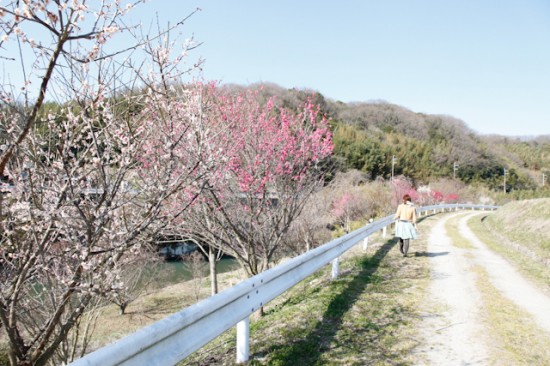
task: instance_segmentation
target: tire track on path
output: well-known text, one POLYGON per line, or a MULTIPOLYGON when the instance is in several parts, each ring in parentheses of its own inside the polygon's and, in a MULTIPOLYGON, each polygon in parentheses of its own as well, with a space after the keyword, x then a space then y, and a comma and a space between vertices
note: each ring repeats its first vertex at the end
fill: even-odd
POLYGON ((431 269, 431 280, 423 307, 423 318, 418 330, 420 345, 415 352, 415 365, 492 365, 496 361, 489 356, 499 355, 498 349, 494 349, 493 335, 484 323, 481 312, 484 308, 483 295, 476 284, 476 273, 473 268, 483 268, 491 285, 505 298, 532 317, 540 334, 546 334, 550 339, 550 297, 535 285, 527 280, 505 259, 488 248, 468 226, 467 221, 480 213, 467 214, 457 213, 442 218, 433 228, 428 238, 427 250, 431 269), (454 245, 445 228, 446 223, 458 215, 465 215, 459 219, 457 228, 461 239, 459 248, 454 245))
POLYGON ((428 288, 425 312, 420 326, 419 333, 421 344, 416 351, 417 365, 484 365, 488 363, 488 354, 485 338, 485 331, 480 320, 479 310, 482 306, 481 296, 476 285, 475 276, 470 269, 471 265, 469 251, 465 249, 455 247, 447 234, 445 227, 446 222, 455 215, 443 217, 435 226, 429 235, 427 248, 431 269, 431 282, 428 288))
POLYGON ((468 240, 476 249, 474 258, 474 262, 484 267, 488 274, 491 282, 503 295, 519 307, 523 309, 530 314, 535 320, 538 326, 550 335, 550 298, 532 283, 524 278, 509 262, 489 249, 472 231, 468 226, 466 221, 474 215, 469 215, 459 220, 459 229, 461 236, 468 240))

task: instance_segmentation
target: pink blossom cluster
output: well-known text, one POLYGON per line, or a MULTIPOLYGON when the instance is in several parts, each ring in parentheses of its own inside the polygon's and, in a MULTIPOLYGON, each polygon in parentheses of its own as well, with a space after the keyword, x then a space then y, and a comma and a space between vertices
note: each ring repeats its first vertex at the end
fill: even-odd
POLYGON ((416 189, 410 181, 403 177, 394 179, 392 183, 394 191, 394 205, 397 205, 405 194, 407 194, 411 197, 412 201, 418 205, 428 205, 444 203, 456 203, 459 199, 459 195, 455 193, 447 193, 432 189, 428 186, 422 186, 416 189))
POLYGON ((221 176, 228 177, 236 183, 241 192, 263 193, 277 180, 286 179, 298 185, 305 179, 309 169, 332 153, 333 146, 330 132, 326 118, 320 115, 319 109, 308 100, 298 113, 279 107, 275 98, 270 98, 262 105, 257 91, 248 91, 237 95, 223 94, 217 99, 216 112, 220 117, 216 127, 220 132, 218 141, 221 145, 219 150, 225 152, 227 164, 221 167, 221 176))

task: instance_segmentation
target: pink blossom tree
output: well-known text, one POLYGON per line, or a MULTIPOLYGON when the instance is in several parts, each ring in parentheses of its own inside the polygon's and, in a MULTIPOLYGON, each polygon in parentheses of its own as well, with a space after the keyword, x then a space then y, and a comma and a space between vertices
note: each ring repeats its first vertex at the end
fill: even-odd
POLYGON ((1 46, 4 69, 14 71, 13 80, 4 81, 0 95, 1 144, 0 173, 4 188, 0 196, 0 320, 9 351, 11 365, 43 365, 50 361, 56 364, 66 363, 86 352, 85 342, 66 352, 59 352, 92 304, 113 296, 125 286, 121 272, 172 219, 179 217, 200 192, 200 177, 210 163, 202 158, 207 137, 197 113, 197 95, 174 86, 187 70, 181 68, 184 54, 192 45, 186 44, 177 56, 170 56, 174 48, 163 32, 136 41, 125 50, 108 50, 109 40, 120 33, 139 34, 138 28, 128 26, 124 18, 133 5, 124 6, 118 1, 5 1, 0 7, 1 46), (166 203, 176 196, 183 203, 177 208, 165 209, 166 203), (19 79, 23 87, 15 85, 19 79), (177 126, 169 124, 177 119, 177 126))
POLYGON ((420 198, 419 194, 414 187, 411 181, 407 178, 403 176, 399 176, 394 179, 391 183, 393 190, 394 195, 392 201, 392 205, 395 207, 401 203, 402 203, 402 198, 405 194, 409 194, 413 202, 418 202, 419 198, 420 198))
POLYGON ((349 187, 348 191, 343 193, 333 201, 331 213, 334 219, 343 229, 345 233, 349 233, 352 229, 351 225, 354 220, 357 220, 366 215, 370 208, 365 194, 355 187, 349 187))
POLYGON ((445 195, 444 199, 443 199, 445 203, 457 203, 459 200, 459 195, 455 193, 450 193, 446 195, 445 195))
POLYGON ((432 197, 434 202, 436 203, 440 203, 444 201, 444 194, 439 191, 434 191, 436 190, 432 191, 432 197))
POLYGON ((319 186, 323 172, 319 163, 332 153, 332 140, 326 119, 320 115, 318 107, 307 100, 298 112, 279 107, 275 99, 271 98, 264 103, 260 103, 257 91, 247 91, 237 94, 217 91, 215 98, 215 108, 210 109, 208 117, 218 137, 215 150, 224 151, 224 161, 207 179, 204 194, 192 208, 185 223, 188 232, 199 233, 208 244, 235 257, 249 276, 257 274, 269 267, 283 243, 283 237, 292 222, 300 213, 308 197, 319 186))

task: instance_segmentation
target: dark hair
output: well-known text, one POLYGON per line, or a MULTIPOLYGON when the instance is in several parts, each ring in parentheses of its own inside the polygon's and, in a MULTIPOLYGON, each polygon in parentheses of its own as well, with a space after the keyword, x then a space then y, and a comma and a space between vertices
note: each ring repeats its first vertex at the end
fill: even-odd
POLYGON ((405 202, 409 201, 407 202, 411 202, 411 198, 409 194, 405 194, 403 197, 403 201, 405 202))

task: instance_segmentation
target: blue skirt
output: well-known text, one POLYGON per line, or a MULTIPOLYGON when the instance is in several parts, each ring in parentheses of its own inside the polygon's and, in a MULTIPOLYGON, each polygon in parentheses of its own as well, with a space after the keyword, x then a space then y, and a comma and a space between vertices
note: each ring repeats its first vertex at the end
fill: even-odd
POLYGON ((395 229, 395 236, 404 239, 417 239, 417 234, 415 229, 412 223, 407 221, 403 221, 397 220, 395 224, 396 224, 395 229))

